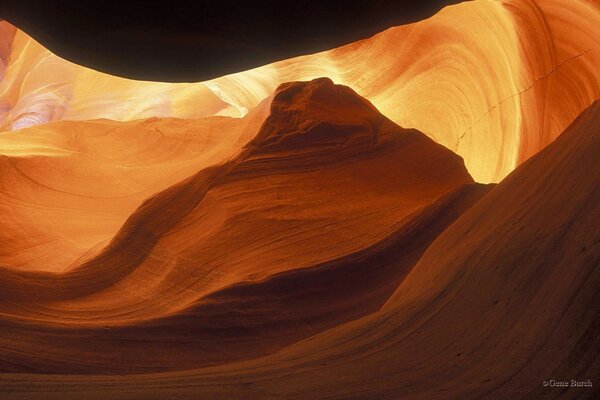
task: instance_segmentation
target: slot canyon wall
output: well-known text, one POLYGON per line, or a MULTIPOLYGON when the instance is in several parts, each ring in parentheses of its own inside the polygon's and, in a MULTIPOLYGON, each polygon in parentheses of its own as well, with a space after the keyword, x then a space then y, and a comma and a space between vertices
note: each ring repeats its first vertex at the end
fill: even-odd
POLYGON ((353 88, 399 125, 418 129, 463 157, 470 172, 478 182, 497 182, 522 162, 549 143, 585 108, 600 95, 597 66, 600 57, 596 38, 600 33, 600 13, 597 2, 586 0, 563 1, 557 0, 531 1, 508 0, 501 2, 483 1, 469 2, 447 7, 429 19, 409 25, 391 28, 370 38, 336 49, 283 61, 205 82, 187 84, 134 81, 105 74, 76 65, 55 56, 24 33, 3 22, 2 61, 6 64, 0 85, 1 119, 5 131, 57 120, 84 120, 98 118, 128 120, 156 116, 161 117, 198 118, 214 115, 241 117, 270 95, 280 83, 328 76, 336 82, 353 88))

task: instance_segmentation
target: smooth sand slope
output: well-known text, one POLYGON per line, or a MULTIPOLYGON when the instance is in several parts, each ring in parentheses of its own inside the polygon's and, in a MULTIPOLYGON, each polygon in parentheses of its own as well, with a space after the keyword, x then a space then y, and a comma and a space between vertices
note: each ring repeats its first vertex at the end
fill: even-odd
MULTIPOLYGON (((598 396, 598 388, 543 388, 542 381, 552 379, 599 380, 600 363, 597 334, 600 275, 599 265, 600 209, 599 195, 600 106, 598 102, 583 113, 556 141, 518 168, 471 207, 463 201, 476 191, 475 186, 464 186, 422 210, 413 227, 426 220, 426 215, 446 208, 460 215, 434 239, 403 279, 397 280, 397 287, 379 310, 328 330, 262 358, 190 371, 117 377, 18 375, 4 375, 1 385, 7 398, 38 392, 39 398, 97 396, 116 398, 164 398, 170 396, 237 399, 324 399, 510 399, 592 399, 598 396)), ((291 288, 282 284, 280 292, 267 289, 276 277, 253 284, 238 285, 213 295, 214 305, 260 293, 260 304, 273 304, 263 293, 284 299, 291 288)), ((402 246, 401 230, 371 249, 368 270, 390 269, 388 262, 405 271, 407 267, 404 257, 391 256, 394 246, 402 246)), ((343 262, 351 269, 362 262, 360 254, 343 262)), ((35 337, 42 325, 30 322, 30 335, 35 337)), ((10 328, 16 323, 5 320, 3 329, 10 328)), ((326 265, 324 272, 331 272, 336 263, 326 265)), ((39 362, 52 362, 53 356, 39 362)))
POLYGON ((111 241, 85 260, 63 271, 7 266, 0 268, 2 327, 0 365, 5 372, 141 372, 186 369, 267 354, 317 332, 375 310, 382 305, 435 236, 490 188, 474 183, 459 157, 419 132, 398 127, 348 87, 333 84, 330 79, 281 85, 270 106, 270 114, 252 140, 230 159, 202 170, 144 201, 127 220, 111 241))
POLYGON ((172 84, 135 81, 107 75, 69 62, 54 55, 23 32, 0 21, 0 129, 9 130, 59 120, 82 120, 105 118, 123 121, 151 117, 198 118, 213 115, 242 116, 255 108, 282 83, 328 76, 337 83, 350 86, 400 126, 417 129, 463 157, 470 173, 477 182, 498 182, 518 165, 556 138, 578 114, 600 96, 600 50, 597 39, 600 35, 600 9, 596 0, 479 0, 446 7, 429 19, 413 24, 392 28, 365 40, 332 50, 287 60, 205 82, 172 84))

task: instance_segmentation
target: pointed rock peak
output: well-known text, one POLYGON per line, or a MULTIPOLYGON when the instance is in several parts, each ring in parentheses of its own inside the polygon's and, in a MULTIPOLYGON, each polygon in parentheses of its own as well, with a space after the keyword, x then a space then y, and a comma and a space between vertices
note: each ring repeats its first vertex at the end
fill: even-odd
POLYGON ((371 142, 375 140, 377 135, 377 127, 384 121, 391 122, 386 118, 367 100, 363 98, 350 88, 346 86, 334 84, 330 78, 319 78, 311 81, 284 83, 278 87, 271 104, 270 115, 265 121, 259 133, 251 145, 261 148, 267 147, 272 150, 282 145, 295 148, 323 144, 341 143, 351 139, 361 138, 371 142))
POLYGON ((329 78, 323 77, 309 81, 284 83, 279 86, 275 93, 271 108, 271 112, 274 114, 283 112, 284 113, 300 109, 313 112, 324 111, 334 111, 334 114, 342 113, 345 119, 350 111, 358 112, 362 115, 372 113, 380 114, 375 107, 367 100, 362 97, 349 87, 342 85, 337 85, 329 78))

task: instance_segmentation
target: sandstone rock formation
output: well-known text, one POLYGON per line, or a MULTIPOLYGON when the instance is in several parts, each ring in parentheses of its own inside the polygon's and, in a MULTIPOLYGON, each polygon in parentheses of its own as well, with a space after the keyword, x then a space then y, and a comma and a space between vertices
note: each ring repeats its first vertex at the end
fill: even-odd
POLYGON ((364 41, 204 82, 173 84, 133 81, 90 70, 56 57, 15 27, 0 21, 0 336, 0 398, 5 399, 154 399, 173 398, 248 399, 594 399, 600 396, 599 386, 563 388, 543 386, 549 380, 599 381, 600 224, 600 81, 598 73, 600 12, 597 2, 585 0, 474 1, 446 8, 426 21, 390 29, 364 41))
MULTIPOLYGON (((600 34, 600 9, 596 1, 588 0, 506 0, 499 2, 483 1, 467 2, 445 8, 429 19, 416 23, 389 29, 371 38, 336 49, 280 62, 202 83, 175 84, 135 81, 115 77, 72 64, 52 54, 21 31, 15 33, 9 53, 3 52, 10 61, 0 85, 0 126, 7 130, 58 120, 82 120, 98 118, 125 120, 153 117, 197 118, 213 115, 242 116, 254 108, 281 83, 327 76, 337 83, 348 85, 372 102, 387 116, 399 125, 418 129, 463 157, 470 173, 477 182, 498 182, 518 165, 552 141, 584 109, 600 96, 599 73, 600 53, 596 39, 600 34)), ((3 30, 10 30, 6 22, 0 22, 3 30)))
MULTIPOLYGON (((11 341, 20 354, 8 353, 2 369, 14 372, 61 371, 67 373, 140 372, 187 369, 265 354, 344 321, 355 318, 380 307, 436 235, 489 189, 473 183, 460 158, 417 131, 400 129, 354 92, 325 78, 308 82, 282 85, 275 94, 269 115, 254 138, 233 157, 206 168, 149 198, 130 216, 109 243, 62 269, 37 267, 28 259, 28 269, 10 264, 0 270, 2 313, 11 317, 3 320, 3 342, 11 341), (374 274, 371 263, 374 259, 389 263, 374 274), (37 324, 27 339, 23 334, 23 324, 37 324), (157 351, 149 352, 144 337, 152 337, 157 351), (404 252, 391 248, 392 244, 403 246, 404 252), (402 269, 395 265, 404 259, 402 269)), ((77 226, 72 242, 98 231, 88 213, 78 213, 77 226)), ((127 151, 131 163, 143 153, 127 151)), ((34 210, 35 220, 44 221, 45 214, 34 210)), ((157 161, 143 157, 143 168, 157 161)), ((12 259, 29 252, 8 252, 12 259)), ((75 187, 86 188, 81 180, 75 180, 75 187)), ((34 241, 34 231, 23 236, 34 241)), ((12 232, 11 220, 3 223, 12 232)), ((121 185, 118 175, 110 178, 121 185)), ((158 180, 155 170, 147 172, 158 180)), ((26 240, 16 235, 14 242, 26 240)), ((152 121, 171 124, 177 121, 152 121)), ((94 132, 84 123, 86 132, 94 132)))
MULTIPOLYGON (((113 398, 154 398, 175 397, 242 398, 447 399, 470 398, 596 398, 598 388, 547 388, 541 381, 566 375, 594 381, 598 376, 597 312, 599 276, 598 176, 588 172, 599 169, 600 133, 600 102, 586 110, 553 144, 523 164, 495 188, 464 184, 417 211, 386 238, 360 251, 324 263, 217 290, 178 315, 139 324, 77 327, 73 321, 61 326, 26 318, 3 318, 2 370, 55 373, 62 371, 85 372, 89 364, 106 373, 124 364, 110 362, 110 350, 123 340, 119 355, 126 357, 142 342, 140 368, 152 365, 142 349, 160 349, 162 339, 174 334, 161 363, 187 362, 183 355, 198 343, 217 345, 221 351, 209 358, 197 357, 196 362, 215 365, 176 373, 115 376, 6 375, 0 385, 7 398, 56 398, 106 396, 113 398), (235 363, 219 363, 231 353, 243 349, 273 354, 235 363), (275 352, 278 343, 297 340, 290 332, 312 331, 313 336, 275 352), (336 327, 317 333, 331 319, 341 318, 336 327), (238 340, 246 340, 254 345, 237 348, 238 340), (190 333, 176 327, 185 321, 190 333), (91 342, 104 348, 89 348, 91 342), (85 362, 76 360, 85 353, 85 362), (366 313, 358 318, 357 309, 366 313)), ((267 121, 257 146, 277 138, 274 149, 293 149, 293 137, 276 133, 267 121)), ((269 169, 265 163, 256 164, 265 167, 224 178, 235 181, 269 169)), ((424 140, 419 134, 400 133, 408 142, 424 140)), ((295 84, 278 92, 286 97, 286 89, 315 87, 315 83, 302 86, 295 84)), ((187 191, 180 186, 167 190, 168 196, 187 191)), ((268 156, 263 162, 276 164, 282 159, 268 156)), ((359 140, 353 139, 339 149, 348 150, 359 140)), ((319 152, 319 146, 310 146, 309 153, 319 152)), ((230 165, 230 174, 243 163, 230 165)), ((130 365, 138 365, 138 359, 127 360, 130 365)), ((299 174, 297 168, 284 174, 299 174)))

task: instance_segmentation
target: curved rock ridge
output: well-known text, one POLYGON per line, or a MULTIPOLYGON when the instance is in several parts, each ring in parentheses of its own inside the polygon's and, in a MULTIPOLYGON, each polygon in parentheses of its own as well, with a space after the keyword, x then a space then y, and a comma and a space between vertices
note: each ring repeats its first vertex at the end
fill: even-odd
POLYGON ((106 244, 143 200, 205 167, 223 162, 242 148, 249 139, 254 136, 268 112, 269 100, 242 119, 214 117, 199 120, 161 119, 156 118, 125 122, 105 120, 83 121, 61 121, 4 133, 0 137, 0 243, 0 263, 16 268, 62 272, 97 253, 106 244))
MULTIPOLYGON (((31 398, 66 398, 87 395, 102 395, 117 399, 126 398, 202 397, 213 398, 359 399, 372 398, 382 399, 547 398, 592 399, 599 395, 596 387, 551 388, 542 383, 565 375, 582 382, 597 380, 600 363, 597 335, 600 271, 598 267, 600 227, 597 223, 600 216, 600 188, 597 172, 600 168, 600 102, 596 102, 576 119, 558 139, 517 168, 508 177, 451 221, 406 271, 403 257, 385 257, 387 246, 379 247, 368 268, 378 270, 390 261, 406 273, 392 295, 379 310, 314 335, 265 357, 175 373, 114 376, 8 375, 0 384, 9 399, 26 394, 31 398)), ((253 285, 246 284, 214 294, 214 301, 240 299, 255 294, 268 303, 253 285)), ((298 289, 282 284, 277 298, 298 289)), ((459 199, 462 188, 437 203, 442 205, 452 198, 459 199)), ((402 243, 393 241, 386 242, 392 247, 402 243)))
POLYGON ((124 121, 154 117, 200 118, 215 115, 230 116, 241 116, 237 111, 225 103, 202 83, 171 83, 138 81, 117 77, 74 64, 53 54, 22 31, 15 28, 6 21, 0 21, 0 59, 6 67, 0 69, 0 130, 15 130, 59 120, 87 120, 103 118, 124 121))
MULTIPOLYGON (((461 158, 418 131, 402 129, 377 111, 373 105, 350 89, 323 78, 281 85, 270 104, 270 113, 252 139, 241 137, 256 123, 250 120, 242 131, 236 119, 210 118, 202 121, 148 120, 123 124, 107 121, 50 124, 4 135, 12 164, 24 156, 30 171, 72 156, 71 152, 93 154, 93 159, 109 160, 114 168, 127 165, 125 176, 139 163, 140 185, 160 186, 200 164, 209 166, 148 198, 131 215, 108 244, 96 247, 66 268, 35 268, 41 257, 27 259, 27 269, 19 265, 0 265, 0 370, 4 372, 99 373, 130 373, 171 371, 215 365, 270 354, 314 334, 378 310, 435 237, 490 189, 472 181, 461 158), (217 142, 222 146, 238 146, 236 156, 219 161, 220 151, 204 154, 194 140, 211 140, 206 129, 234 130, 217 142), (202 157, 188 157, 168 148, 172 131, 191 155, 199 151, 202 157), (125 140, 127 151, 118 154, 101 144, 125 140), (35 146, 18 146, 26 139, 39 139, 35 146), (192 130, 186 141, 179 123, 192 130), (128 142, 133 127, 138 131, 134 144, 128 142), (139 142, 140 131, 148 140, 139 142), (200 136, 191 133, 202 126, 200 136)), ((64 205, 72 196, 70 184, 101 203, 118 204, 125 210, 137 197, 123 194, 133 187, 116 170, 98 187, 83 185, 84 178, 99 173, 80 155, 63 169, 77 169, 71 180, 46 181, 65 184, 64 190, 54 190, 52 200, 64 205), (94 198, 106 186, 115 197, 94 198)), ((80 204, 75 237, 65 237, 83 246, 86 231, 95 233, 103 227, 90 218, 80 194, 71 204, 80 204)), ((2 226, 14 243, 35 238, 33 229, 16 236, 23 224, 5 217, 2 226)), ((47 205, 34 217, 35 227, 52 225, 42 218, 55 212, 47 205)), ((41 198, 48 185, 30 187, 26 195, 41 198)), ((4 254, 3 262, 28 254, 27 249, 4 254)), ((55 246, 60 238, 39 235, 55 246)))
POLYGON ((400 126, 414 127, 463 157, 470 173, 478 182, 498 182, 522 162, 555 139, 578 114, 600 96, 600 73, 595 66, 600 62, 600 53, 596 39, 600 34, 600 9, 594 0, 505 0, 467 2, 445 8, 429 19, 413 24, 392 28, 365 40, 324 52, 286 60, 202 83, 176 84, 134 81, 115 77, 72 64, 52 54, 21 31, 11 32, 6 22, 0 22, 2 34, 12 46, 6 70, 0 85, 0 125, 6 130, 59 120, 83 120, 103 117, 118 120, 171 116, 182 118, 195 118, 213 115, 243 116, 255 107, 282 83, 328 76, 337 83, 350 86, 400 126))
POLYGON ((4 372, 17 372, 65 374, 112 374, 175 371, 223 364, 273 353, 280 349, 327 329, 376 311, 382 306, 433 239, 461 214, 489 191, 490 187, 475 183, 462 186, 413 214, 386 237, 362 250, 325 262, 278 273, 258 281, 236 283, 217 290, 179 313, 134 324, 106 323, 99 325, 60 324, 38 321, 33 328, 30 320, 5 319, 0 322, 3 332, 1 343, 15 343, 13 349, 5 351, 0 361, 0 369, 4 372))
POLYGON ((600 97, 600 74, 595 66, 600 60, 600 50, 596 39, 600 33, 600 9, 597 2, 589 0, 563 1, 559 0, 505 1, 473 1, 447 7, 429 19, 413 24, 391 28, 371 38, 329 51, 283 61, 249 71, 226 76, 207 82, 224 100, 240 109, 249 109, 281 82, 288 80, 302 80, 325 75, 340 83, 351 87, 374 104, 387 116, 399 125, 418 129, 463 157, 471 175, 479 182, 498 182, 518 165, 556 138, 579 113, 600 97))
POLYGON ((374 106, 351 90, 326 78, 282 85, 273 98, 270 114, 256 135, 233 157, 211 165, 147 199, 131 215, 107 245, 98 248, 67 269, 46 271, 31 264, 27 270, 10 264, 0 268, 1 303, 0 310, 6 318, 39 322, 93 326, 108 324, 131 324, 176 313, 188 308, 209 294, 235 283, 265 279, 274 274, 318 264, 356 252, 387 236, 408 218, 446 193, 473 181, 466 170, 462 159, 417 131, 402 129, 378 112, 374 106))

